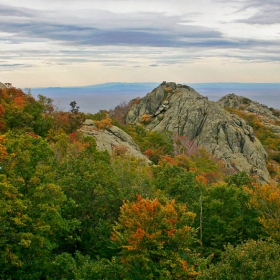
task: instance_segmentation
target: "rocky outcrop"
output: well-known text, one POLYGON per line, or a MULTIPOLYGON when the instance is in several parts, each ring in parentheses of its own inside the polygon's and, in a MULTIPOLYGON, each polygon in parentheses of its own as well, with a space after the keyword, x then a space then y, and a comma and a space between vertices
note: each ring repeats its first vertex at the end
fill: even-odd
POLYGON ((96 141, 97 149, 104 151, 108 151, 111 154, 120 155, 122 154, 142 160, 147 163, 151 162, 140 152, 139 148, 134 141, 129 135, 119 128, 115 126, 109 126, 104 129, 97 129, 93 120, 86 120, 83 125, 79 130, 82 133, 94 137, 96 141))
POLYGON ((180 85, 164 82, 144 97, 138 103, 133 105, 127 115, 126 119, 127 123, 136 123, 145 120, 147 129, 154 130, 160 132, 167 130, 179 135, 188 137, 190 139, 195 139, 196 143, 220 159, 224 161, 227 166, 237 171, 244 171, 249 174, 254 174, 258 175, 261 181, 269 181, 270 177, 266 167, 266 161, 267 155, 263 147, 259 141, 254 135, 253 129, 242 119, 235 115, 229 113, 220 106, 214 102, 210 102, 207 98, 202 96, 189 86, 180 85))
POLYGON ((0 89, 5 89, 6 88, 5 84, 4 84, 0 82, 0 89))
POLYGON ((280 110, 269 108, 267 106, 251 100, 245 97, 240 96, 233 94, 228 94, 220 99, 217 103, 217 104, 223 108, 232 108, 240 110, 246 112, 246 113, 256 115, 261 122, 266 126, 270 128, 273 132, 279 136, 280 136, 280 110))

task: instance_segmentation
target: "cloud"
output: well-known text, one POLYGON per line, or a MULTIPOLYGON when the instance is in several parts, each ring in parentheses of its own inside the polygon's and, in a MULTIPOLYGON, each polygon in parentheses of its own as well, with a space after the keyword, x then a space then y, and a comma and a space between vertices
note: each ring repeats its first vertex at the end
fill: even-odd
POLYGON ((11 68, 12 67, 17 67, 22 66, 27 67, 29 66, 25 64, 21 64, 17 63, 18 64, 14 63, 16 64, 7 64, 3 63, 5 64, 0 63, 0 68, 3 67, 11 68))
POLYGON ((222 34, 218 31, 214 29, 201 26, 192 25, 188 25, 188 21, 176 17, 158 13, 134 13, 120 14, 104 11, 92 10, 89 17, 80 22, 79 17, 55 14, 47 11, 43 17, 41 12, 39 17, 36 10, 32 10, 7 7, 3 7, 3 15, 0 19, 1 31, 15 35, 15 38, 10 38, 11 43, 15 43, 20 39, 24 41, 27 38, 34 38, 46 40, 53 40, 62 43, 84 46, 122 45, 131 46, 175 47, 187 47, 189 42, 192 45, 197 40, 204 40, 221 39, 222 34))
POLYGON ((279 0, 248 0, 244 2, 240 2, 244 4, 243 5, 241 11, 247 10, 248 11, 252 11, 253 14, 246 18, 238 20, 240 22, 252 24, 270 25, 271 24, 280 24, 280 17, 279 0))
MULTIPOLYGON (((280 42, 273 40, 265 40, 261 38, 247 39, 226 35, 217 26, 197 21, 193 13, 170 14, 161 12, 116 12, 86 8, 75 11, 57 9, 55 10, 25 8, 5 5, 0 5, 0 21, 1 31, 3 35, 0 39, 0 43, 5 47, 0 47, 0 59, 4 60, 6 65, 12 64, 21 67, 24 59, 28 61, 28 65, 62 65, 100 63, 109 66, 128 65, 132 67, 139 67, 188 63, 199 60, 204 57, 215 57, 234 58, 246 61, 280 61, 280 42), (17 58, 11 63, 9 58, 17 58)), ((254 23, 256 15, 272 9, 277 10, 275 5, 276 1, 268 1, 264 3, 259 0, 237 1, 243 9, 254 9, 255 15, 239 21, 250 23, 254 23), (262 9, 257 8, 260 4, 262 9)), ((181 1, 176 1, 177 5, 181 1)))

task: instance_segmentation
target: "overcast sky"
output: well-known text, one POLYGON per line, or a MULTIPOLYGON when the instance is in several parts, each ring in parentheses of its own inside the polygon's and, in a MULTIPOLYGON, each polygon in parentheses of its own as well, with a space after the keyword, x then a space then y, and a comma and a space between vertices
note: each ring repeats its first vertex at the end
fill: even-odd
POLYGON ((280 82, 280 0, 174 0, 170 1, 160 0, 74 0, 0 0, 0 82, 9 82, 18 87, 63 86, 77 86, 111 82, 160 82, 164 80, 170 81, 195 83, 200 82, 280 82))

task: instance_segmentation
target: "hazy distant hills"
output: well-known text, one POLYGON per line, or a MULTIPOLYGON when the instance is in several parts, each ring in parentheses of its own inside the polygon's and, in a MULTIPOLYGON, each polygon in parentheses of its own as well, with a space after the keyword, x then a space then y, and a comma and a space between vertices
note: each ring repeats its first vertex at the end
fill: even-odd
MULTIPOLYGON (((123 101, 127 102, 136 97, 142 97, 159 85, 161 83, 109 83, 79 87, 59 87, 37 88, 32 88, 32 94, 36 97, 39 93, 53 99, 58 108, 64 110, 68 110, 70 102, 75 100, 80 107, 81 111, 94 113, 102 109, 111 109, 118 105, 123 101)), ((233 93, 244 96, 273 108, 280 109, 280 83, 182 83, 192 87, 203 96, 207 96, 209 100, 216 101, 223 96, 230 93, 233 93)))

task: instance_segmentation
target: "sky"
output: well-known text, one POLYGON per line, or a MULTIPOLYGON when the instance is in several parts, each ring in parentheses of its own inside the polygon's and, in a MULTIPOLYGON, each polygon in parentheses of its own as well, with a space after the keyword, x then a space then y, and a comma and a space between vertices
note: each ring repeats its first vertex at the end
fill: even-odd
POLYGON ((11 82, 14 86, 24 88, 58 86, 81 86, 112 82, 157 82, 168 81, 194 83, 216 82, 273 83, 280 83, 280 0, 169 0, 124 0, 120 1, 114 0, 0 0, 0 82, 11 82))

